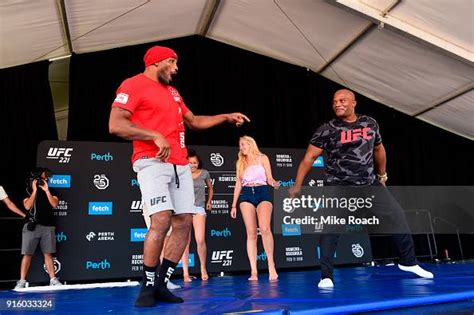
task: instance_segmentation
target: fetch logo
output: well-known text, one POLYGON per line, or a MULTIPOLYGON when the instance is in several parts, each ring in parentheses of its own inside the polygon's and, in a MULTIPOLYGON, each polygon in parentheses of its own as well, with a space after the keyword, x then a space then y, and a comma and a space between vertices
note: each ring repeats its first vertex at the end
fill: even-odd
POLYGON ((341 131, 340 137, 340 141, 342 144, 347 143, 354 142, 358 140, 362 137, 365 140, 369 140, 373 138, 369 133, 372 129, 370 127, 367 127, 363 128, 359 128, 351 130, 343 131, 341 131))
POLYGON ((320 156, 313 162, 312 167, 324 167, 324 160, 323 156, 320 156))
POLYGON ((92 153, 91 152, 90 159, 90 160, 101 161, 110 162, 108 161, 113 161, 113 155, 109 152, 108 152, 104 154, 92 153))
POLYGON ((130 231, 130 241, 133 242, 142 242, 144 241, 148 230, 145 228, 132 228, 130 231))
POLYGON ((88 207, 88 214, 91 215, 112 215, 113 207, 113 203, 111 202, 89 202, 88 207))
POLYGON ((46 158, 49 159, 53 159, 58 160, 59 163, 69 163, 70 161, 71 155, 72 150, 73 152, 73 148, 61 147, 60 148, 54 147, 50 147, 47 154, 46 158))
POLYGON ((109 263, 106 258, 104 260, 97 262, 90 261, 86 261, 86 270, 90 269, 95 270, 101 270, 110 269, 111 267, 110 261, 109 263))
MULTIPOLYGON (((190 253, 189 256, 188 263, 189 267, 194 267, 195 265, 195 257, 194 253, 190 253)), ((182 260, 180 260, 177 266, 177 268, 182 268, 182 260)))
POLYGON ((232 234, 230 230, 226 227, 225 229, 221 231, 217 230, 211 229, 211 237, 215 237, 219 238, 221 237, 226 238, 231 236, 232 234))
POLYGON ((71 176, 69 175, 52 175, 52 177, 50 177, 48 182, 48 186, 52 188, 70 188, 71 186, 71 176))
POLYGON ((299 224, 282 224, 282 235, 285 236, 300 236, 301 234, 301 228, 299 224))

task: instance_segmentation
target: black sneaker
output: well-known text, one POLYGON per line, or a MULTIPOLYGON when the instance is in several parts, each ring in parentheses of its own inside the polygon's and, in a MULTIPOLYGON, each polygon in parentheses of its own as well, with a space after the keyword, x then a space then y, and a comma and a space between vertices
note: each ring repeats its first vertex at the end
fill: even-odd
POLYGON ((137 298, 135 303, 135 307, 154 307, 156 304, 155 291, 154 287, 142 287, 137 298))
POLYGON ((181 298, 176 296, 170 292, 166 286, 158 286, 156 290, 155 291, 155 296, 156 300, 169 303, 182 303, 185 301, 181 298))

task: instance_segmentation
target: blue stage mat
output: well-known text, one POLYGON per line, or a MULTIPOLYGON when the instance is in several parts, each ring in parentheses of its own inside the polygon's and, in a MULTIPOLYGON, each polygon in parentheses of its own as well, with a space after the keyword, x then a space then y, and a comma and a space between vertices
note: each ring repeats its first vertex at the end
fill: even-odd
MULTIPOLYGON (((254 312, 261 314, 341 314, 391 310, 403 308, 404 314, 411 308, 439 303, 452 303, 460 301, 468 301, 460 304, 462 308, 471 306, 474 299, 474 264, 424 265, 435 274, 435 279, 421 279, 399 270, 396 266, 344 268, 337 269, 335 273, 335 288, 331 290, 318 290, 319 271, 281 272, 279 281, 270 283, 266 274, 261 274, 258 283, 249 283, 246 276, 239 276, 212 278, 206 282, 195 280, 174 293, 186 299, 184 304, 161 304, 149 309, 138 309, 133 306, 139 287, 57 291, 42 293, 22 293, 10 291, 0 291, 0 298, 3 304, 6 299, 18 300, 25 299, 54 299, 56 314, 211 314, 254 312)), ((5 305, 0 305, 0 314, 7 313, 5 305)), ((25 310, 25 314, 39 313, 25 310)), ((183 284, 179 280, 175 283, 183 284)))

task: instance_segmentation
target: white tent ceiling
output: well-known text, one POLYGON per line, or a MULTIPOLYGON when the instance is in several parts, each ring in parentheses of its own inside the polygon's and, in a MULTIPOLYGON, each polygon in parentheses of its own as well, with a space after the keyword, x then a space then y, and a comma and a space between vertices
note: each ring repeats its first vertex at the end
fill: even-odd
POLYGON ((474 139, 474 0, 167 0, 1 0, 0 5, 0 68, 4 68, 69 55, 71 51, 77 54, 197 34, 307 68, 375 100, 415 117, 468 138, 474 139))

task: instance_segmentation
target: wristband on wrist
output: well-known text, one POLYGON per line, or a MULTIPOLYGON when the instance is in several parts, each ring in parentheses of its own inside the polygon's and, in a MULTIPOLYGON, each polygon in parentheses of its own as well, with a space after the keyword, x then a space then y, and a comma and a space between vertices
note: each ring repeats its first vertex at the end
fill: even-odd
POLYGON ((388 180, 388 176, 386 172, 385 174, 379 175, 380 174, 375 175, 377 176, 377 180, 381 182, 386 182, 388 180))

